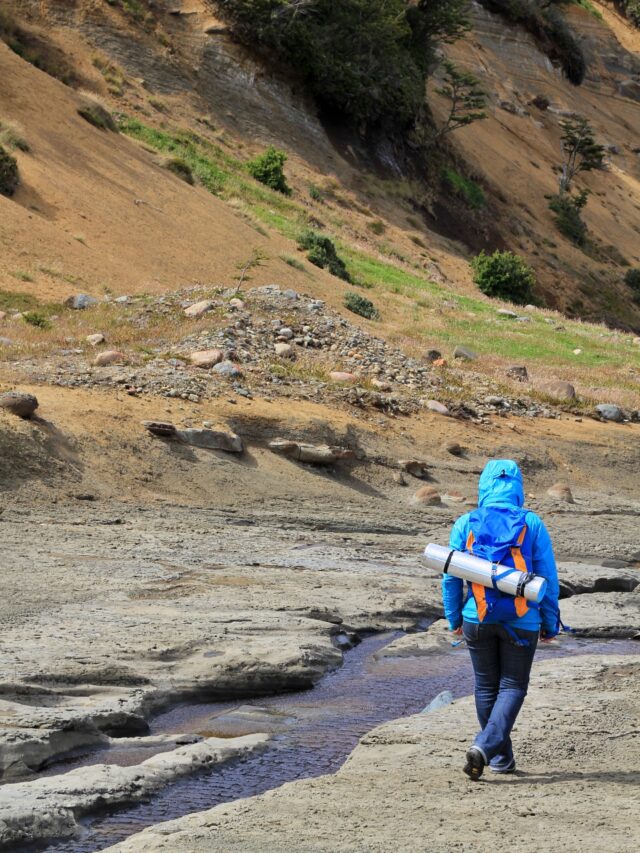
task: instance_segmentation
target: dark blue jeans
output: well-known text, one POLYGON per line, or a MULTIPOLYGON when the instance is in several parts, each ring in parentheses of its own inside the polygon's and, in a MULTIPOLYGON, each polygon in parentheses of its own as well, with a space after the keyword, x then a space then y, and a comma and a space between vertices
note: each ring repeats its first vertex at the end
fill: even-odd
POLYGON ((491 767, 497 771, 509 768, 514 759, 510 734, 527 693, 530 674, 538 638, 538 631, 515 630, 518 637, 527 641, 529 645, 518 645, 503 625, 495 624, 477 624, 464 621, 463 632, 470 652, 475 678, 475 700, 478 720, 482 729, 473 742, 484 754, 491 767))

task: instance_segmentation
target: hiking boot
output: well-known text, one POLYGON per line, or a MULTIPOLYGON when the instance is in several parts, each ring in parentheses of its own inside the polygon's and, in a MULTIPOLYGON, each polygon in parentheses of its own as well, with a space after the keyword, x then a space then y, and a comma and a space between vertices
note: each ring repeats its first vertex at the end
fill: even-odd
POLYGON ((466 753, 466 763, 463 768, 463 772, 470 777, 471 780, 478 781, 482 775, 486 762, 482 752, 477 746, 471 746, 466 753))
POLYGON ((513 758, 509 764, 505 766, 497 766, 489 765, 489 770, 495 773, 500 774, 512 774, 515 772, 516 766, 515 758, 513 758))

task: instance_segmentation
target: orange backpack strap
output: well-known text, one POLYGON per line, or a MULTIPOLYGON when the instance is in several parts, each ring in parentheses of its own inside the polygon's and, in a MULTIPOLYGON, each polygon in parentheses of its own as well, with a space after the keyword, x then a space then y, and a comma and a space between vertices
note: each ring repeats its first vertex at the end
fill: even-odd
MULTIPOLYGON (((483 585, 476 583, 470 583, 471 589, 476 605, 479 621, 482 622, 486 616, 487 612, 487 605, 485 588, 483 585)), ((466 549, 469 553, 473 553, 473 546, 475 539, 473 531, 470 531, 466 543, 466 549)))
MULTIPOLYGON (((516 545, 511 548, 511 553, 514 563, 515 568, 521 572, 526 573, 529 571, 525 560, 522 554, 521 548, 527 532, 527 525, 524 526, 518 538, 516 545)), ((522 616, 527 612, 529 608, 527 600, 522 596, 515 597, 515 607, 518 618, 522 616)))

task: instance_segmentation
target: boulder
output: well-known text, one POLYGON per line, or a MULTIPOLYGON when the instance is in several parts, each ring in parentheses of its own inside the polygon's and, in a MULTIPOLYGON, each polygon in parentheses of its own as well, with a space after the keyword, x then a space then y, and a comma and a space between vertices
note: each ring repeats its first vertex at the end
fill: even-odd
POLYGON ((242 370, 235 364, 232 361, 226 360, 214 365, 213 371, 227 378, 237 378, 242 376, 242 370))
POLYGON ((596 406, 596 413, 604 420, 619 422, 624 419, 624 414, 621 408, 615 405, 603 403, 596 406))
POLYGON ((128 361, 127 356, 122 352, 114 350, 106 350, 98 355, 93 361, 93 365, 98 367, 111 365, 117 363, 123 363, 128 361))
POLYGON ((506 374, 509 377, 517 380, 521 382, 527 382, 529 378, 528 373, 526 366, 516 365, 512 365, 507 369, 506 374))
POLYGON ((470 361, 476 360, 478 356, 475 352, 463 346, 458 346, 454 349, 453 358, 470 361))
POLYGON ((94 305, 98 304, 99 300, 87 294, 76 294, 78 295, 71 296, 66 299, 64 305, 74 310, 84 310, 94 305))
POLYGON ((441 497, 437 490, 431 486, 424 486, 416 491, 411 502, 421 505, 429 506, 430 505, 441 505, 441 497))
POLYGON ((276 343, 274 347, 275 353, 278 357, 283 358, 296 359, 295 349, 289 344, 285 343, 276 343))
POLYGON ((185 429, 183 430, 176 430, 176 437, 181 441, 191 446, 207 449, 215 450, 219 450, 230 453, 241 454, 244 449, 242 439, 236 434, 223 431, 207 429, 185 429))
POLYGON ((24 419, 28 419, 33 415, 39 404, 37 398, 33 395, 26 393, 14 391, 10 391, 0 395, 0 408, 24 419))
POLYGON ((450 415, 448 408, 443 404, 438 401, 434 400, 425 400, 424 405, 428 410, 441 415, 446 416, 450 415))
POLYGON ((319 446, 287 439, 278 438, 269 442, 268 446, 270 450, 294 460, 313 464, 326 465, 332 464, 340 460, 353 457, 354 452, 346 448, 324 445, 319 446))
POLYGON ((335 382, 349 384, 353 384, 357 381, 357 377, 352 373, 344 371, 333 371, 328 374, 330 379, 335 382))
POLYGON ((185 309, 184 313, 187 317, 194 318, 199 318, 211 310, 215 307, 215 303, 210 300, 204 300, 193 304, 185 309))
POLYGON ((241 310, 245 308, 245 303, 239 298, 236 297, 229 300, 228 307, 234 310, 241 310))
POLYGON ((547 490, 548 495, 556 500, 574 504, 574 499, 570 487, 565 483, 556 483, 547 490))
POLYGON ((91 334, 86 336, 86 340, 90 345, 94 347, 99 345, 105 342, 105 336, 100 333, 91 334))
POLYGON ((550 396, 560 400, 572 400, 576 399, 576 392, 574 386, 568 382, 559 380, 555 380, 544 384, 541 389, 550 396))
POLYGON ((424 479, 428 478, 428 469, 426 463, 416 460, 400 460, 398 464, 400 470, 409 474, 419 479, 424 479))
POLYGON ((160 437, 176 437, 177 430, 175 426, 169 422, 149 421, 142 421, 144 427, 153 435, 160 437))
POLYGON ((189 358, 191 363, 195 366, 204 369, 209 369, 220 363, 224 357, 223 352, 219 349, 214 349, 210 350, 198 351, 190 354, 189 358))

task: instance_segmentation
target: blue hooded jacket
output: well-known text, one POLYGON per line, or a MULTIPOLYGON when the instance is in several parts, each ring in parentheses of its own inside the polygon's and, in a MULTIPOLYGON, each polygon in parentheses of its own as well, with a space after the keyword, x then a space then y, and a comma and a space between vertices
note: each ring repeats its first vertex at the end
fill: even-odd
MULTIPOLYGON (((551 539, 541 519, 534 513, 524 508, 524 495, 522 475, 516 463, 510 460, 490 460, 485 467, 479 481, 479 510, 466 514, 457 520, 452 530, 449 545, 453 549, 465 552, 472 517, 486 507, 502 508, 505 521, 516 516, 528 527, 522 547, 523 555, 530 555, 529 566, 530 571, 547 579, 547 589, 539 610, 531 608, 522 616, 507 623, 510 627, 534 631, 541 628, 545 637, 555 636, 559 630, 559 614, 558 603, 559 589, 557 572, 551 539)), ((442 580, 442 589, 445 614, 453 631, 464 621, 479 623, 475 600, 472 596, 467 597, 464 580, 445 574, 442 580)), ((474 551, 479 550, 474 543, 474 551)))

